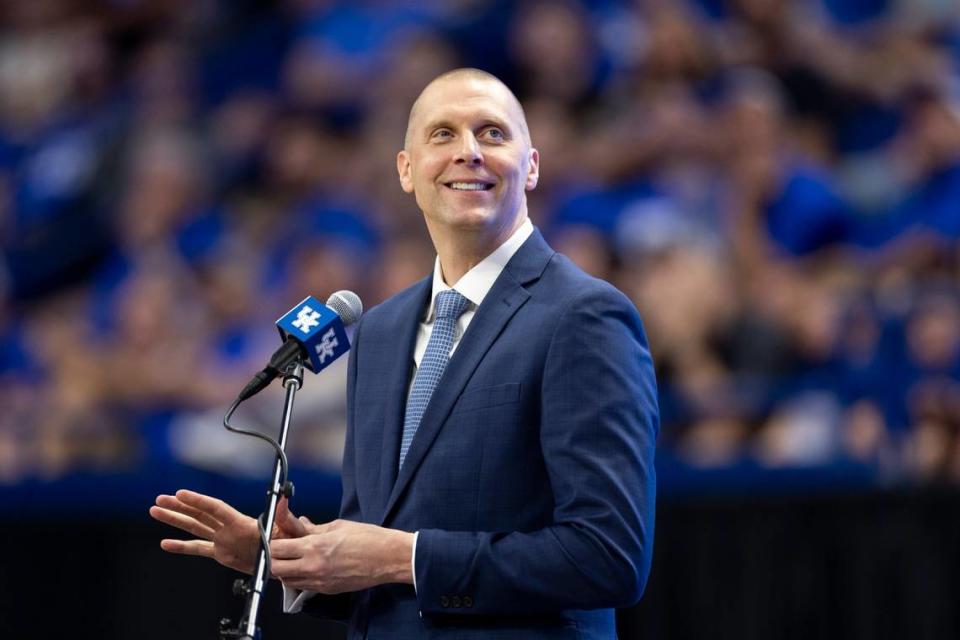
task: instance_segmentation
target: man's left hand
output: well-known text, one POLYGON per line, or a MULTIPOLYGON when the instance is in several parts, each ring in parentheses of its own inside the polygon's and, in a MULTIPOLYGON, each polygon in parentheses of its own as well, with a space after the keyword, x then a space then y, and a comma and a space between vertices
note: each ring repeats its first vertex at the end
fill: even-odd
POLYGON ((305 518, 300 518, 307 528, 307 535, 297 538, 271 541, 271 573, 289 587, 327 594, 355 591, 386 583, 399 583, 414 584, 411 563, 414 537, 412 533, 344 520, 336 520, 327 524, 315 525, 305 518))

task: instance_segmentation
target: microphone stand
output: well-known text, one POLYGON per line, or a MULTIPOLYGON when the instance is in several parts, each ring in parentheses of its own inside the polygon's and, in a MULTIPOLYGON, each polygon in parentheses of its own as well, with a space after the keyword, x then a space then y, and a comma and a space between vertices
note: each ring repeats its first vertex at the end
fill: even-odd
POLYGON ((238 579, 234 582, 233 589, 235 595, 246 596, 244 613, 237 627, 233 627, 231 621, 227 618, 220 619, 220 640, 260 640, 261 635, 257 620, 265 586, 268 579, 269 557, 269 541, 275 520, 278 501, 281 496, 292 497, 294 488, 290 481, 281 486, 286 471, 280 453, 285 447, 291 419, 295 395, 302 385, 303 379, 303 368, 298 359, 292 363, 284 373, 282 384, 286 389, 286 393, 281 422, 281 428, 278 440, 279 450, 276 457, 272 482, 267 493, 267 508, 265 518, 260 521, 264 527, 261 533, 261 545, 255 569, 249 580, 238 579))

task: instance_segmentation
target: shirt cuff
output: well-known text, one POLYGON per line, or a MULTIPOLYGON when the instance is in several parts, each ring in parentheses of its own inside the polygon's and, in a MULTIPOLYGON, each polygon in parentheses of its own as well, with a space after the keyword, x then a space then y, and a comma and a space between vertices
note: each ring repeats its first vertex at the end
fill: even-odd
POLYGON ((307 591, 303 591, 282 585, 283 591, 283 612, 292 614, 300 612, 308 599, 314 596, 317 592, 307 591))
POLYGON ((419 535, 419 531, 414 532, 414 538, 412 547, 411 562, 411 567, 413 579, 413 587, 416 595, 417 592, 416 575, 416 553, 417 543, 419 535))

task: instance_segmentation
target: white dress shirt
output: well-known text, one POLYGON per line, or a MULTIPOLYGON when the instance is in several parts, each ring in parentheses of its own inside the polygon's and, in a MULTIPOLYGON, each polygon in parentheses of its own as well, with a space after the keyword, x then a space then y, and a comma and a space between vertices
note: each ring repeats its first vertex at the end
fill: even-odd
MULTIPOLYGON (((500 246, 466 273, 452 287, 444 281, 439 256, 435 260, 431 299, 425 315, 418 328, 414 352, 414 366, 408 385, 408 395, 432 333, 435 316, 434 312, 436 296, 442 291, 453 288, 471 302, 457 321, 451 353, 455 351, 461 339, 479 307, 508 262, 532 233, 534 228, 528 217, 515 232, 500 246)), ((294 589, 283 586, 283 608, 286 613, 295 613, 300 611, 307 598, 314 596, 313 592, 294 589)), ((415 568, 416 550, 419 532, 415 532, 411 563, 416 591, 416 572, 415 568)))

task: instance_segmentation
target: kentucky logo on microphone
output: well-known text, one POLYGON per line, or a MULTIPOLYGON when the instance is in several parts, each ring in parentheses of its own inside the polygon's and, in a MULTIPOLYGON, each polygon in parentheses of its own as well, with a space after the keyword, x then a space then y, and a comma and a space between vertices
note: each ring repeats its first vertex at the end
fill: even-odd
POLYGON ((291 325, 299 329, 304 333, 308 334, 311 328, 319 325, 319 320, 320 314, 308 305, 306 305, 297 313, 297 319, 291 325))
POLYGON ((319 359, 321 363, 325 363, 327 358, 334 356, 336 347, 338 346, 339 342, 336 337, 334 329, 330 329, 322 338, 320 343, 316 348, 319 359))
POLYGON ((301 344, 307 359, 303 365, 317 373, 350 349, 343 322, 337 313, 311 296, 308 296, 276 322, 281 337, 285 340, 292 339, 301 344))

